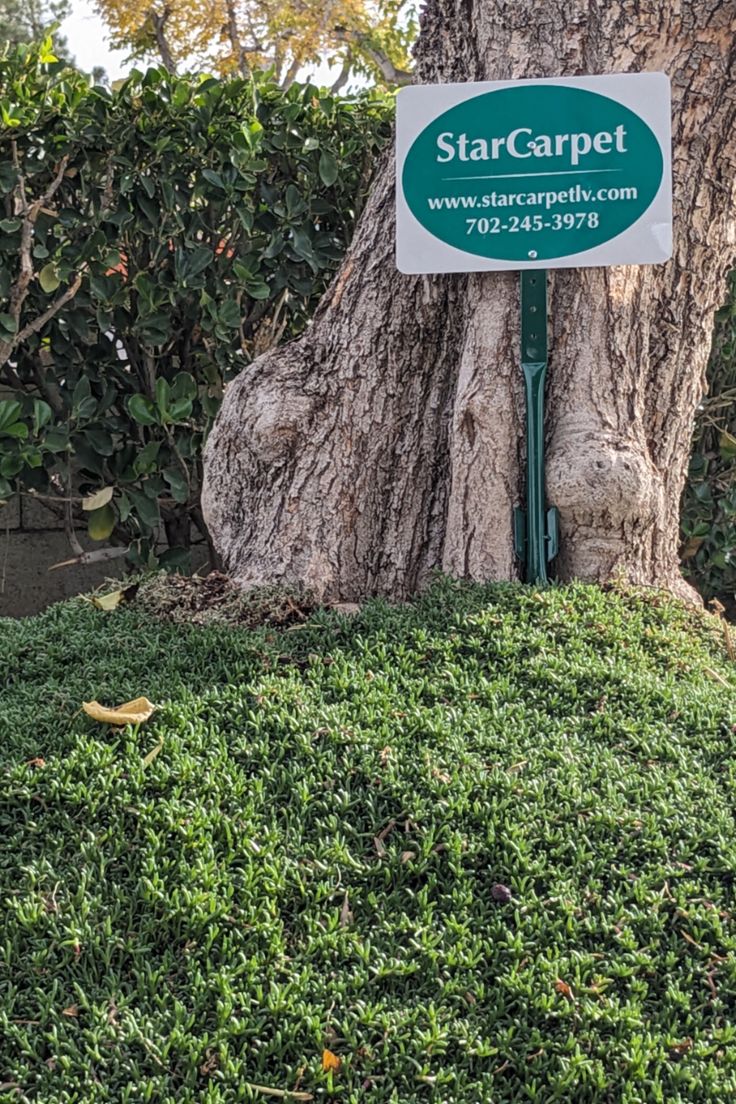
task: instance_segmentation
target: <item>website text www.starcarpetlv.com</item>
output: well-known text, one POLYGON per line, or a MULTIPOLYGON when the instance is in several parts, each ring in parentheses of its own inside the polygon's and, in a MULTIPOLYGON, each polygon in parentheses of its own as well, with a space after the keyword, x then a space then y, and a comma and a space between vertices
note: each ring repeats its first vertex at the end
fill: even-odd
POLYGON ((569 230, 585 227, 595 228, 599 221, 599 213, 594 210, 575 211, 568 208, 583 204, 637 201, 638 195, 637 187, 606 187, 590 189, 577 184, 569 188, 530 192, 493 192, 486 194, 428 197, 428 205, 431 210, 491 210, 501 208, 542 208, 546 214, 509 214, 506 209, 501 216, 479 217, 467 217, 467 235, 522 231, 569 230), (567 210, 553 210, 560 207, 567 210))

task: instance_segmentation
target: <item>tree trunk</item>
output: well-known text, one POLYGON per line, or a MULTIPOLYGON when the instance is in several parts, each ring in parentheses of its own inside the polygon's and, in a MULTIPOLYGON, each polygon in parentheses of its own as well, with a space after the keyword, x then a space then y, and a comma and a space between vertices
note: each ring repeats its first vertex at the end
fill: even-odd
MULTIPOLYGON (((205 453, 204 516, 227 569, 242 586, 281 581, 304 584, 326 600, 356 600, 375 593, 402 599, 422 585, 433 568, 478 580, 518 578, 512 543, 512 510, 523 498, 523 405, 518 357, 518 276, 506 273, 413 277, 399 274, 394 265, 394 171, 387 153, 343 265, 304 337, 255 361, 230 385, 205 453)), ((417 81, 436 82, 662 70, 673 80, 674 255, 669 263, 657 266, 557 270, 551 277, 551 364, 547 394, 547 499, 561 512, 561 550, 554 569, 557 577, 604 581, 614 576, 686 593, 678 565, 678 516, 695 411, 703 393, 714 311, 724 299, 726 275, 736 259, 736 0, 552 0, 541 7, 532 0, 428 0, 417 50, 417 81)))
POLYGON ((175 73, 176 67, 166 34, 166 26, 172 10, 167 5, 161 13, 157 12, 153 7, 148 12, 158 51, 165 69, 170 73, 175 73))

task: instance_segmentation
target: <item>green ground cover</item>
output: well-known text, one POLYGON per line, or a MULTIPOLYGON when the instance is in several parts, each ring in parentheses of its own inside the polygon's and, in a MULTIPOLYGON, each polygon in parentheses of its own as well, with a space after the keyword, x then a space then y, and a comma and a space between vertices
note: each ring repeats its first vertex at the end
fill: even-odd
POLYGON ((166 625, 133 606, 105 613, 77 600, 23 622, 0 621, 0 901, 0 1100, 57 1103, 314 1100, 375 1104, 512 1102, 727 1102, 736 1098, 735 750, 736 675, 714 621, 662 600, 587 588, 472 587, 440 582, 418 603, 398 609, 372 602, 354 619, 319 611, 302 625, 254 630, 166 625), (78 712, 83 699, 115 704, 145 694, 161 707, 144 726, 113 731, 78 712), (340 1069, 322 1069, 325 1049, 340 1057, 340 1069))

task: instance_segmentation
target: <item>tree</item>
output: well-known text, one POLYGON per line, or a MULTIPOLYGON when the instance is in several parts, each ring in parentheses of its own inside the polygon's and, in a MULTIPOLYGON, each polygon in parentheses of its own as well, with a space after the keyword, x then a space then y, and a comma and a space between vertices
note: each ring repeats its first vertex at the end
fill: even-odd
MULTIPOLYGON (((523 413, 518 355, 518 282, 513 273, 407 278, 394 265, 394 188, 391 156, 385 157, 352 245, 308 332, 294 343, 260 358, 230 385, 205 454, 204 511, 212 536, 232 577, 243 585, 283 581, 305 584, 323 598, 350 600, 376 593, 402 598, 419 587, 433 569, 476 579, 514 579, 519 574, 512 543, 512 509, 521 499, 523 472, 523 413)), ((735 260, 736 62, 734 0, 637 0, 627 5, 591 5, 585 0, 551 0, 542 17, 534 1, 473 0, 461 6, 446 0, 428 0, 416 53, 418 79, 422 82, 664 69, 672 78, 675 236, 674 257, 666 265, 556 271, 551 282, 551 377, 548 388, 547 497, 561 512, 561 549, 555 569, 561 579, 607 580, 616 575, 689 593, 678 566, 678 508, 686 472, 694 415, 703 390, 714 312, 725 297, 726 277, 735 260)))
MULTIPOLYGON (((8 44, 12 46, 41 40, 53 25, 62 22, 71 12, 70 0, 0 0, 0 44, 8 44)), ((60 61, 71 62, 66 39, 56 33, 54 40, 54 50, 60 61)))
POLYGON ((302 68, 326 58, 343 66, 333 89, 338 91, 355 71, 393 85, 408 82, 408 49, 416 34, 413 0, 206 0, 97 0, 98 9, 114 32, 114 45, 130 49, 133 57, 159 55, 164 65, 172 72, 182 65, 212 67, 223 73, 236 72, 245 75, 255 69, 273 69, 277 80, 288 88, 302 68))

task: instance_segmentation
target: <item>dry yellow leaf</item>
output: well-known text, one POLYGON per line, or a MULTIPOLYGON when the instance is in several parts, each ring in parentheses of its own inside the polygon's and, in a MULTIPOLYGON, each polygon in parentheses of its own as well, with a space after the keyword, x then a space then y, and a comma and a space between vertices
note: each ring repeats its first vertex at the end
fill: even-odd
POLYGON ((99 722, 119 726, 130 724, 139 724, 150 718, 156 707, 145 697, 140 697, 116 707, 108 708, 95 701, 89 702, 83 702, 82 707, 85 713, 99 722))
POLYGON ((102 610, 110 610, 114 609, 119 605, 123 598, 123 590, 118 590, 104 595, 92 597, 92 603, 98 608, 102 610))
POLYGON ((62 1015, 72 1018, 78 1017, 79 1011, 77 1004, 72 1004, 62 1010, 62 1015))
POLYGON ((154 746, 143 759, 142 764, 143 768, 148 767, 155 759, 163 748, 163 739, 158 744, 154 746))
POLYGON ((574 994, 571 986, 558 977, 555 983, 555 990, 569 1000, 574 1001, 574 994))
POLYGON ((324 1049, 322 1056, 322 1066, 323 1070, 328 1071, 332 1070, 337 1071, 339 1070, 342 1064, 342 1060, 329 1049, 324 1049))
POLYGON ((89 512, 102 508, 109 503, 113 496, 114 488, 107 486, 82 500, 82 510, 89 512))
POLYGON ((246 1086, 254 1092, 262 1095, 286 1100, 303 1101, 313 1101, 313 1095, 306 1092, 283 1090, 258 1084, 245 1082, 246 1086))

